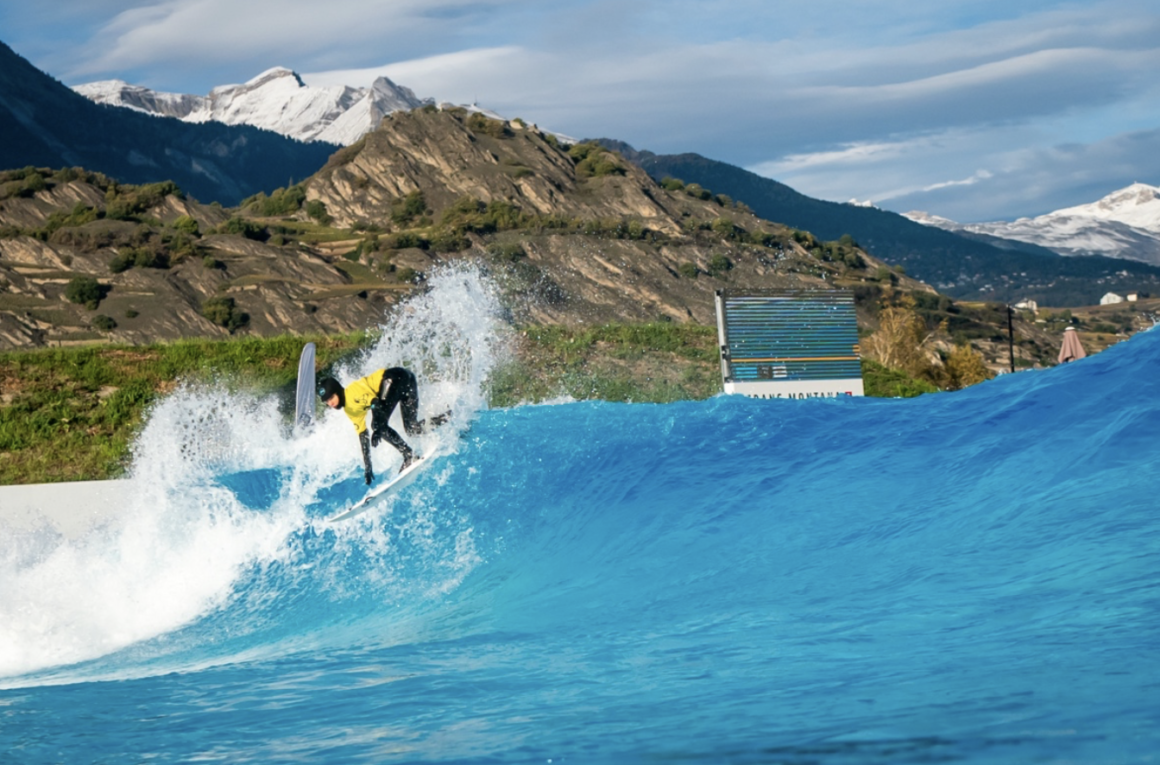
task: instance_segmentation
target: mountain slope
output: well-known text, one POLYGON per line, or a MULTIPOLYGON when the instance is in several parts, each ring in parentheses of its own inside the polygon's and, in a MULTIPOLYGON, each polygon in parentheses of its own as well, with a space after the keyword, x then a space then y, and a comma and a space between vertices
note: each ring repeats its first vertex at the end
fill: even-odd
POLYGON ((607 145, 615 147, 657 179, 669 176, 695 183, 749 205, 758 216, 810 232, 824 240, 834 240, 848 233, 871 254, 888 262, 903 265, 909 273, 954 297, 1005 301, 1032 298, 1044 305, 1092 305, 1109 289, 1160 292, 1160 268, 1143 263, 1099 257, 1062 258, 1046 248, 1030 243, 993 242, 919 224, 895 213, 867 207, 816 200, 799 193, 785 185, 737 167, 694 154, 658 155, 645 151, 636 151, 621 142, 603 141, 607 145))
POLYGON ((97 82, 76 86, 75 91, 97 103, 127 107, 151 114, 176 117, 187 122, 219 122, 232 125, 249 125, 273 131, 295 139, 349 145, 376 127, 385 115, 398 110, 409 110, 431 103, 431 99, 418 99, 410 89, 395 84, 386 77, 377 78, 371 87, 358 89, 346 86, 312 87, 305 84, 296 72, 276 66, 243 84, 216 87, 207 97, 159 92, 115 80, 97 82))
POLYGON ((320 143, 306 144, 248 126, 229 126, 216 123, 198 125, 93 103, 42 72, 0 42, 0 149, 0 168, 82 166, 132 184, 171 180, 199 199, 234 204, 249 195, 285 184, 288 178, 305 178, 323 164, 336 146, 320 143))
POLYGON ((1140 182, 1112 193, 1093 203, 1059 210, 1033 218, 1021 218, 1014 221, 964 224, 918 211, 906 213, 905 217, 919 223, 958 233, 1002 238, 1044 247, 1064 256, 1096 255, 1160 265, 1160 189, 1140 182))

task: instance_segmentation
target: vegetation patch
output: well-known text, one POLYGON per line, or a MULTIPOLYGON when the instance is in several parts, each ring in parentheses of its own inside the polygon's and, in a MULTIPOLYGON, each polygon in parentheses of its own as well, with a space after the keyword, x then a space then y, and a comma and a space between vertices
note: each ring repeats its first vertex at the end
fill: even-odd
POLYGON ((239 310, 233 297, 214 297, 206 300, 201 307, 201 312, 204 317, 216 325, 226 328, 231 334, 249 322, 249 315, 239 310))
POLYGON ((181 381, 196 384, 227 381, 230 386, 257 394, 284 392, 286 401, 292 401, 298 360, 304 341, 316 342, 318 363, 324 368, 366 346, 368 336, 362 333, 323 337, 282 337, 266 339, 192 340, 138 347, 108 345, 83 348, 59 348, 0 353, 0 484, 106 479, 120 476, 127 465, 132 438, 144 420, 150 404, 181 381))

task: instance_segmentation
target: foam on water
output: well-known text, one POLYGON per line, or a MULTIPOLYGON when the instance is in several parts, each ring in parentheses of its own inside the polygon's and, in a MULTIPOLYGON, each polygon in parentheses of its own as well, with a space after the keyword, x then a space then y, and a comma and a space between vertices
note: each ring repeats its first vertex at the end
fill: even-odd
MULTIPOLYGON (((44 529, 0 538, 0 677, 93 659, 171 632, 243 600, 245 609, 260 611, 281 599, 277 591, 301 577, 299 566, 320 534, 326 534, 331 564, 355 553, 375 557, 375 565, 364 566, 360 592, 372 581, 381 595, 414 588, 414 581, 398 582, 395 538, 357 523, 326 529, 320 519, 363 494, 360 450, 347 418, 326 412, 307 433, 292 433, 274 398, 230 393, 221 387, 184 386, 155 406, 134 447, 131 474, 135 491, 128 505, 104 526, 76 541, 44 529)), ((475 270, 460 268, 435 273, 428 291, 403 304, 382 329, 382 337, 366 353, 335 370, 345 383, 385 366, 405 365, 420 376, 421 416, 451 409, 452 422, 434 434, 410 439, 420 452, 453 447, 458 434, 482 405, 482 384, 498 356, 497 304, 489 284, 475 270)), ((455 529, 420 503, 405 527, 411 554, 420 549, 444 569, 427 586, 448 587, 474 564, 469 530, 455 529), (443 534, 454 531, 448 550, 443 534)), ((346 561, 310 574, 312 584, 339 593, 350 585, 346 561)), ((373 452, 375 470, 381 477, 397 469, 401 460, 393 450, 381 447, 373 452)), ((254 630, 254 624, 239 628, 235 622, 225 633, 254 630)))

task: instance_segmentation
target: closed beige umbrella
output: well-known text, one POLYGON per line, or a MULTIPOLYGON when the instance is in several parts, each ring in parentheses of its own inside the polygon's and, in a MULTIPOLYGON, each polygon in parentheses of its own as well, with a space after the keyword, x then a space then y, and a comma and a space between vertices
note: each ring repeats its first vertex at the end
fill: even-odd
POLYGON ((1058 359, 1059 363, 1064 363, 1084 358, 1086 354, 1079 339, 1078 334, 1074 327, 1067 327, 1064 332, 1063 341, 1058 359))

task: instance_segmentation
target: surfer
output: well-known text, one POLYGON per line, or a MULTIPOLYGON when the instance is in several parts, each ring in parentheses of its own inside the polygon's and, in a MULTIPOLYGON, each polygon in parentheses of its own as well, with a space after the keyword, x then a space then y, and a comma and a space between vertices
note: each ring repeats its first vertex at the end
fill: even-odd
MULTIPOLYGON (((389 424, 389 419, 396 407, 400 408, 406 433, 412 437, 424 433, 427 421, 418 419, 419 398, 415 375, 405 368, 397 367, 388 369, 381 369, 344 387, 335 379, 330 377, 322 378, 317 384, 317 394, 330 409, 341 409, 353 423, 358 434, 365 468, 365 480, 368 485, 375 479, 371 464, 370 449, 385 440, 402 454, 404 471, 415 459, 414 452, 406 442, 389 424), (371 413, 371 428, 367 427, 367 412, 371 413)), ((449 412, 430 418, 430 425, 438 426, 447 420, 449 412)))

